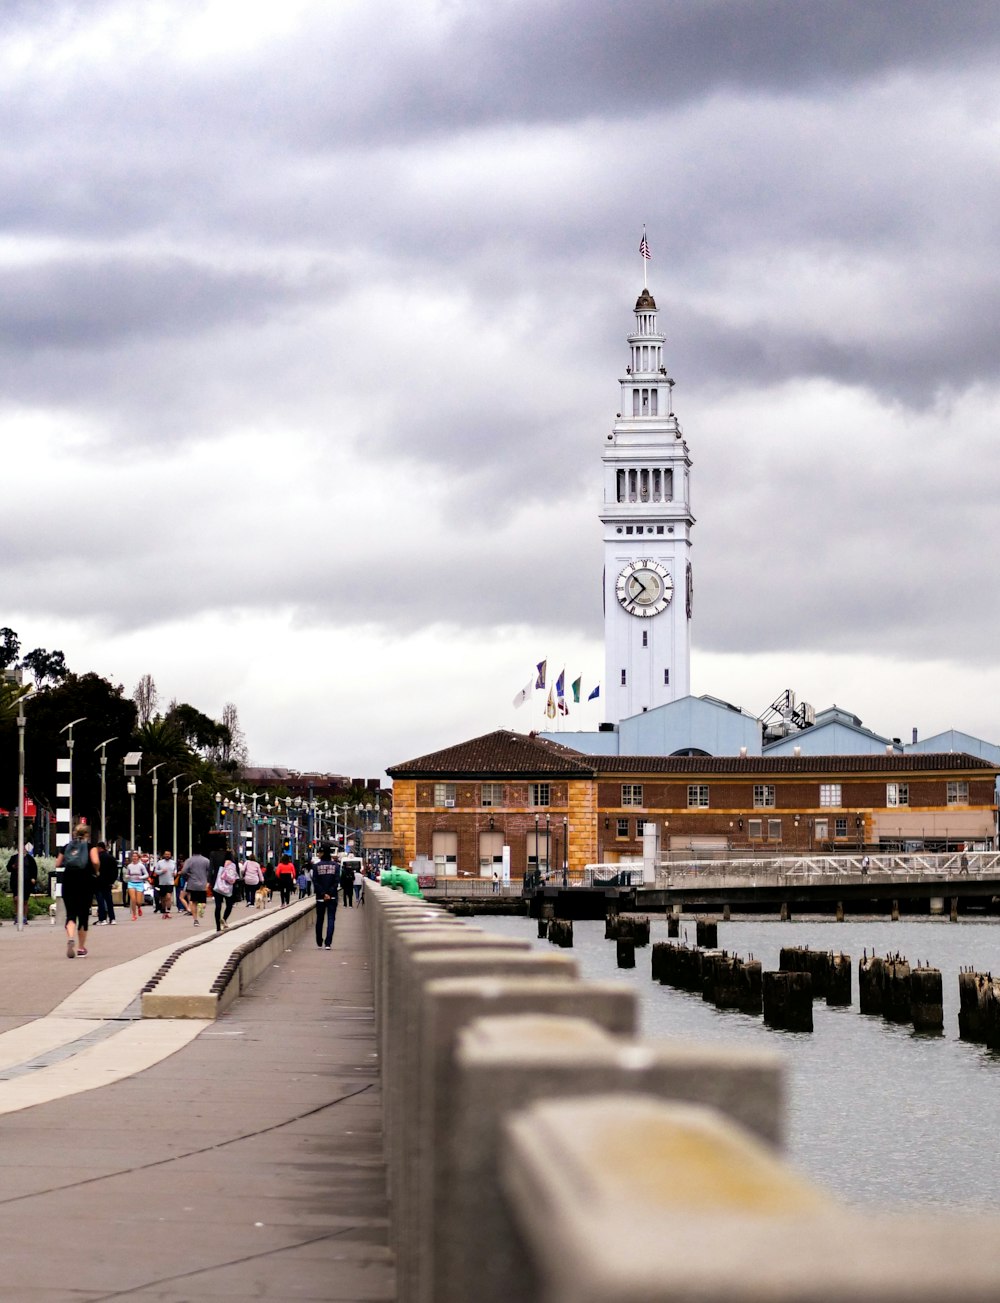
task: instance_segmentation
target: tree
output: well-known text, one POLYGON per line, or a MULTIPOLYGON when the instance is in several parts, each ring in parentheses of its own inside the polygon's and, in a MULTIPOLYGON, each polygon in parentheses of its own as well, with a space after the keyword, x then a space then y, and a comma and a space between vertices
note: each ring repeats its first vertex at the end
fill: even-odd
POLYGON ((223 726, 189 704, 173 701, 164 718, 165 722, 178 730, 188 744, 195 747, 206 756, 210 756, 219 750, 226 740, 223 736, 223 726))
POLYGON ((224 707, 221 722, 221 726, 225 733, 220 752, 220 763, 229 766, 241 766, 247 764, 248 752, 244 733, 239 723, 237 706, 233 703, 228 701, 224 707))
POLYGON ((133 690, 132 698, 137 708, 139 723, 144 726, 149 723, 154 714, 158 698, 158 692, 152 674, 146 673, 140 679, 133 690))
POLYGON ((41 648, 37 648, 23 656, 22 665, 30 670, 37 684, 41 687, 46 681, 59 682, 64 681, 69 673, 65 660, 64 653, 60 651, 49 652, 41 648))
POLYGON ((17 662, 20 648, 20 641, 15 632, 10 627, 2 627, 0 631, 0 671, 10 668, 17 662))

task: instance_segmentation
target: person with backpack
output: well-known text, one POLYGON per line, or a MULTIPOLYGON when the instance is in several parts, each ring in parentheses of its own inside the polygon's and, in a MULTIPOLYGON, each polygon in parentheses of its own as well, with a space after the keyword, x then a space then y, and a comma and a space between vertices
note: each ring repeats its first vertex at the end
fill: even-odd
POLYGON ((62 896, 66 912, 65 930, 67 938, 66 953, 68 958, 85 957, 89 954, 86 944, 89 925, 89 913, 100 867, 98 851, 90 845, 88 825, 82 821, 75 826, 72 837, 58 855, 55 864, 57 870, 62 869, 62 896))
POLYGON ((234 889, 239 877, 237 866, 228 853, 224 862, 218 870, 212 889, 214 904, 216 932, 228 930, 228 919, 235 904, 234 889), (223 904, 225 904, 225 913, 223 918, 223 904))
POLYGON ((345 905, 353 908, 354 901, 353 896, 353 891, 355 876, 355 870, 352 864, 349 862, 341 865, 340 876, 340 884, 342 889, 344 906, 345 905))

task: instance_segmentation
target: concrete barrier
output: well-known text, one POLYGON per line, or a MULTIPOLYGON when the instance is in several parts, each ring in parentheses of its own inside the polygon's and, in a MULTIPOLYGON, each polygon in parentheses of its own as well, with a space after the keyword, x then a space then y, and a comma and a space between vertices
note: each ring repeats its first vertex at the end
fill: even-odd
POLYGON ((144 987, 140 1003, 142 1018, 214 1019, 266 969, 280 957, 314 924, 315 901, 307 899, 237 924, 225 932, 210 934, 178 948, 144 987))
POLYGON ((558 1099, 539 1103, 503 1123, 499 1163, 501 1182, 524 1250, 526 1287, 513 1298, 548 1303, 786 1303, 807 1299, 820 1303, 926 1303, 945 1298, 971 1303, 997 1298, 1000 1269, 999 1219, 970 1212, 887 1215, 883 1210, 846 1210, 783 1164, 775 1153, 717 1113, 687 1105, 614 1094, 587 1100, 558 1099))

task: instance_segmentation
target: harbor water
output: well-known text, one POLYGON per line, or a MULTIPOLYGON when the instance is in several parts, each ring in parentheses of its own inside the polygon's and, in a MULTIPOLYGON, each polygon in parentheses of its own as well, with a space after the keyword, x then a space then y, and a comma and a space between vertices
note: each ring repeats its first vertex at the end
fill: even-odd
MULTIPOLYGON (((718 947, 739 956, 760 959, 765 970, 776 969, 783 945, 847 952, 852 958, 852 1006, 829 1009, 823 1000, 814 1002, 814 1033, 773 1032, 760 1018, 718 1009, 694 995, 650 981, 651 948, 637 949, 635 970, 618 970, 615 943, 604 939, 604 921, 575 922, 573 954, 585 979, 622 981, 633 986, 639 999, 641 1034, 656 1038, 671 1037, 777 1048, 785 1057, 788 1069, 787 1152, 792 1163, 850 1203, 969 1205, 992 1210, 1000 1201, 1000 1056, 958 1038, 958 972, 963 966, 986 972, 1000 968, 1000 922, 855 920, 841 924, 816 919, 782 923, 749 919, 718 923, 718 947), (857 964, 864 950, 882 955, 898 952, 915 967, 918 960, 943 971, 945 1033, 929 1036, 858 1011, 857 964)), ((474 922, 490 932, 526 938, 548 950, 548 942, 536 938, 536 920, 481 915, 474 922)), ((651 943, 668 940, 665 918, 652 918, 651 943)), ((681 920, 681 938, 695 944, 694 918, 681 920)))

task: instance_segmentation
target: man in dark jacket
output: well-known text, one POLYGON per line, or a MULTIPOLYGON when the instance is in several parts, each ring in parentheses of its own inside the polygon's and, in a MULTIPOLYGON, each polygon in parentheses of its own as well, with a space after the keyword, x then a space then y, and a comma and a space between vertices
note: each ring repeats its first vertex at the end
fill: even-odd
MULTIPOLYGON (((26 925, 28 921, 27 901, 37 888, 38 876, 37 863, 32 852, 33 848, 30 842, 25 844, 23 855, 23 890, 24 912, 23 921, 26 925)), ((15 902, 14 913, 16 922, 16 903, 18 891, 18 856, 16 851, 7 862, 7 867, 9 875, 10 892, 15 902)))
POLYGON ((331 950, 338 900, 338 888, 340 884, 340 865, 332 856, 330 844, 323 843, 319 849, 319 860, 313 867, 313 883, 316 900, 316 944, 331 950), (326 923, 325 938, 324 942, 324 918, 326 923))
POLYGON ((99 863, 96 893, 99 925, 115 924, 115 914, 112 897, 112 888, 118 877, 118 867, 114 856, 108 850, 104 841, 100 841, 97 845, 99 863))

